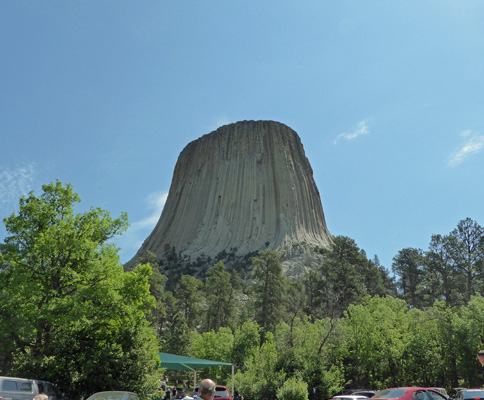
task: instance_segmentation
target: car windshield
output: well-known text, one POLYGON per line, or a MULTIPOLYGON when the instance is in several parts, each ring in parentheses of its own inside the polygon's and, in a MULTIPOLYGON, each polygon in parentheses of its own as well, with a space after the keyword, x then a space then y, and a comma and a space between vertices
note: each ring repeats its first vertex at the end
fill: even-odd
POLYGON ((215 397, 229 397, 229 395, 226 389, 222 388, 216 388, 215 397))
POLYGON ((387 389, 377 393, 372 397, 377 398, 397 398, 401 397, 405 393, 405 389, 387 389))
POLYGON ((91 396, 88 400, 121 400, 126 397, 126 393, 122 392, 101 392, 95 394, 91 396))

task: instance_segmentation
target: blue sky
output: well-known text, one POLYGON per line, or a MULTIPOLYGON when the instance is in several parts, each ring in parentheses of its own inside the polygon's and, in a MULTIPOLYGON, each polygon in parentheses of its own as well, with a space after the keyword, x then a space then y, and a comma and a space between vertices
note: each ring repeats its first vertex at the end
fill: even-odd
MULTIPOLYGON (((242 120, 275 120, 288 125, 299 134, 313 169, 330 233, 352 237, 371 259, 375 254, 389 270, 394 256, 406 246, 427 249, 432 233, 448 234, 460 220, 469 217, 484 226, 484 2, 465 0, 268 1, 181 1, 36 1, 6 0, 0 4, 0 215, 2 219, 18 209, 18 197, 33 190, 40 195, 41 185, 57 180, 72 184, 83 201, 77 211, 100 206, 116 217, 127 211, 131 227, 117 242, 122 263, 129 260, 152 230, 161 213, 179 153, 191 141, 226 124, 242 120)), ((2 223, 0 241, 7 235, 2 223)))

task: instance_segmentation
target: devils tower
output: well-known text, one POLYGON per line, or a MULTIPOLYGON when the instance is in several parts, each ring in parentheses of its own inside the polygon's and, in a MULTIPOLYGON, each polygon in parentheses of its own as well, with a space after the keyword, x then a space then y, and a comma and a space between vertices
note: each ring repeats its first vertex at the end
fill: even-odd
POLYGON ((331 241, 331 236, 327 228, 319 193, 313 178, 313 172, 298 134, 286 125, 272 121, 243 121, 224 126, 188 144, 181 153, 176 164, 169 193, 159 221, 132 260, 127 263, 128 267, 134 265, 138 259, 149 251, 161 258, 167 245, 184 255, 193 259, 201 255, 213 257, 222 252, 233 248, 240 255, 269 248, 280 252, 285 260, 322 248, 327 248, 331 241))

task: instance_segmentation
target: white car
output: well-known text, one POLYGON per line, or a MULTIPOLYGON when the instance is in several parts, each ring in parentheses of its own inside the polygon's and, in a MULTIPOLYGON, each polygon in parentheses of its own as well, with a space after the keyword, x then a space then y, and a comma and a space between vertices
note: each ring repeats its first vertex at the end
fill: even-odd
POLYGON ((357 400, 368 399, 368 397, 367 396, 359 395, 337 395, 332 398, 332 400, 357 400))

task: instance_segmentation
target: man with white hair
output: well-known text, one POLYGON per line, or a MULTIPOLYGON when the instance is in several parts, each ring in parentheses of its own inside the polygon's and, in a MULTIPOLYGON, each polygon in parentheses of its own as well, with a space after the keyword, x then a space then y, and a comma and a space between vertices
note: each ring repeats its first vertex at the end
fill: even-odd
POLYGON ((215 383, 210 379, 204 379, 201 383, 199 389, 199 397, 204 400, 214 400, 216 387, 215 383))

